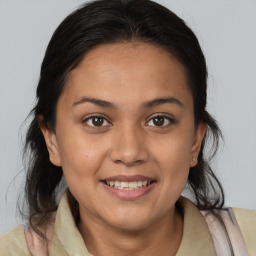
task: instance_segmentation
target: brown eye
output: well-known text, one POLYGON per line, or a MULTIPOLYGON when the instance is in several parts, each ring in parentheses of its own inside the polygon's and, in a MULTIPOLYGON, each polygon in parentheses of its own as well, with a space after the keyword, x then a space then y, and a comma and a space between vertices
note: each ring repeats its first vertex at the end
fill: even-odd
POLYGON ((94 116, 90 117, 84 120, 83 123, 85 123, 89 126, 94 127, 101 127, 109 125, 109 123, 104 117, 98 116, 94 116))
POLYGON ((102 126, 104 122, 103 118, 99 117, 93 117, 92 120, 92 124, 95 126, 102 126))
POLYGON ((165 120, 164 119, 163 117, 156 117, 152 119, 154 125, 157 126, 162 126, 163 125, 165 120))
POLYGON ((150 119, 147 123, 148 126, 159 127, 164 127, 174 123, 176 122, 170 117, 168 116, 162 116, 158 115, 160 116, 156 116, 150 119))

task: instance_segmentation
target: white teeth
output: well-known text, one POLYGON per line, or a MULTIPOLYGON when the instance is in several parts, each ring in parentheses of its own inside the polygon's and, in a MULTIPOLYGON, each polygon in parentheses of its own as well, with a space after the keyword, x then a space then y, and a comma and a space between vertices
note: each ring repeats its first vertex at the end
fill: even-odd
POLYGON ((124 188, 125 188, 129 187, 128 182, 121 181, 121 182, 120 186, 124 188))
POLYGON ((134 181, 135 182, 129 182, 129 188, 134 188, 138 187, 138 182, 134 181))
POLYGON ((147 184, 147 181, 143 181, 142 184, 144 186, 148 185, 147 184))
POLYGON ((150 184, 150 182, 146 181, 134 181, 130 182, 120 181, 106 181, 107 185, 108 185, 117 189, 126 190, 134 190, 138 189, 142 187, 144 187, 150 184))

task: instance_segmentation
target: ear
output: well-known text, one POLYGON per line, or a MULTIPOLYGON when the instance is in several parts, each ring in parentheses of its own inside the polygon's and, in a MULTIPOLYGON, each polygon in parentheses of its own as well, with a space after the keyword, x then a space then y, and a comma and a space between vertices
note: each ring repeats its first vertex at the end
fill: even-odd
POLYGON ((39 124, 40 128, 43 134, 45 141, 49 154, 49 159, 52 164, 59 167, 61 166, 60 156, 59 151, 58 145, 55 132, 48 128, 46 124, 44 123, 42 115, 37 117, 39 124))
POLYGON ((206 132, 207 128, 207 124, 202 122, 201 121, 198 125, 196 130, 195 131, 193 144, 191 150, 191 156, 190 167, 193 167, 197 165, 197 162, 198 156, 200 152, 202 141, 206 132))

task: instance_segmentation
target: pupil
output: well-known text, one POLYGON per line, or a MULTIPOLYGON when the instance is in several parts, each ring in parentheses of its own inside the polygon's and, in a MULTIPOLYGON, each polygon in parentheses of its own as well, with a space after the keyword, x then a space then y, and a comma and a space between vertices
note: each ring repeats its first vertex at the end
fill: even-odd
POLYGON ((103 123, 103 118, 95 117, 94 116, 92 123, 93 121, 93 125, 96 126, 101 126, 103 123))
POLYGON ((162 117, 155 117, 153 120, 154 125, 158 126, 162 126, 164 123, 164 118, 162 117))

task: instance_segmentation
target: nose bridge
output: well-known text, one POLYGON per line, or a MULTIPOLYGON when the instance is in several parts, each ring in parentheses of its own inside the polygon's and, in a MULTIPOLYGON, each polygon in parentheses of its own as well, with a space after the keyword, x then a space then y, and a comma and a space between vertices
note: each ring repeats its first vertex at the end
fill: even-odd
POLYGON ((111 159, 116 163, 122 163, 128 166, 133 165, 137 163, 146 161, 149 155, 146 147, 144 134, 143 129, 137 126, 130 123, 125 123, 116 128, 116 129, 112 146, 110 154, 111 159))

